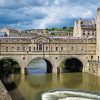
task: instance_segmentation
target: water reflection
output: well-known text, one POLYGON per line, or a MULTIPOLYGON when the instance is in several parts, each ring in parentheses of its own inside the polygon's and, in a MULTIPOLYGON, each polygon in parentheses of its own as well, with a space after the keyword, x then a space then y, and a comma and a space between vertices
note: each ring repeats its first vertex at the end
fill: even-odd
MULTIPOLYGON (((12 88, 9 92, 13 99, 14 100, 37 100, 36 98, 37 94, 43 91, 46 91, 54 89, 72 89, 88 91, 94 91, 99 93, 100 91, 100 77, 97 77, 93 75, 91 75, 87 73, 68 73, 54 74, 50 73, 52 74, 47 74, 49 67, 47 69, 46 62, 44 62, 45 64, 40 64, 43 63, 41 59, 40 62, 40 63, 36 60, 35 62, 34 60, 34 63, 29 64, 27 71, 26 69, 27 73, 26 75, 21 75, 20 73, 18 74, 14 74, 10 75, 8 83, 14 83, 7 87, 11 87, 12 88), (14 85, 14 89, 13 87, 14 85)), ((51 68, 50 71, 51 73, 51 68)), ((39 98, 38 100, 40 100, 39 98)))
POLYGON ((27 70, 26 68, 26 73, 29 74, 38 74, 36 73, 40 74, 47 73, 47 66, 46 68, 47 65, 45 61, 46 60, 40 59, 33 59, 29 64, 27 70))
POLYGON ((82 84, 83 80, 83 74, 81 73, 79 77, 79 73, 67 73, 69 74, 64 73, 66 74, 61 74, 60 77, 60 81, 63 86, 70 88, 77 88, 82 84), (72 83, 73 83, 73 84, 72 85, 72 83))
POLYGON ((28 63, 28 67, 26 69, 26 74, 31 74, 29 75, 34 74, 43 74, 52 73, 52 66, 50 62, 46 59, 42 58, 36 58, 32 60, 31 60, 29 64, 28 63))
POLYGON ((36 96, 39 92, 44 91, 50 90, 53 89, 74 89, 79 90, 90 91, 94 91, 99 93, 100 91, 100 78, 98 77, 96 77, 87 73, 66 73, 64 74, 60 74, 59 76, 54 74, 44 74, 28 75, 21 75, 21 80, 19 85, 18 82, 18 75, 15 75, 14 81, 17 86, 17 90, 19 91, 23 98, 24 96, 25 100, 35 100, 36 98, 36 96))
POLYGON ((42 74, 38 75, 34 75, 28 76, 30 75, 26 76, 26 80, 31 87, 31 88, 39 90, 46 86, 48 84, 49 87, 51 87, 52 81, 52 75, 47 74, 49 75, 42 74), (49 81, 49 85, 48 83, 49 81))

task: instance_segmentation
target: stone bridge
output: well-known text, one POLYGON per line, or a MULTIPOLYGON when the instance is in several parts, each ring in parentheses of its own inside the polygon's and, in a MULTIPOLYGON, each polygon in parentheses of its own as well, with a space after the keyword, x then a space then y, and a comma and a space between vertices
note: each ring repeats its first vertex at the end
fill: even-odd
POLYGON ((87 56, 79 55, 52 55, 48 54, 44 55, 43 54, 37 55, 38 54, 34 55, 4 55, 0 56, 0 59, 5 59, 6 57, 6 59, 8 58, 12 59, 18 63, 21 68, 21 72, 23 75, 25 70, 23 69, 27 68, 29 63, 34 59, 41 58, 45 60, 47 64, 48 67, 48 63, 50 65, 51 63, 52 67, 52 72, 57 73, 57 68, 61 66, 60 65, 61 62, 71 58, 75 58, 80 61, 81 61, 81 62, 83 65, 83 72, 86 72, 88 69, 88 61, 87 56))
POLYGON ((96 53, 95 46, 95 39, 88 39, 88 41, 86 40, 78 39, 62 38, 55 38, 40 36, 37 37, 32 38, 30 37, 20 37, 16 38, 12 37, 6 38, 1 38, 0 48, 0 59, 9 58, 14 60, 18 63, 21 68, 21 73, 24 74, 25 70, 25 68, 27 68, 29 63, 34 59, 41 58, 45 60, 47 64, 47 66, 52 65, 52 71, 53 73, 57 73, 58 70, 56 69, 60 68, 60 63, 68 59, 75 58, 76 60, 81 62, 82 64, 83 69, 82 70, 83 72, 87 72, 88 70, 88 60, 93 59, 96 53))

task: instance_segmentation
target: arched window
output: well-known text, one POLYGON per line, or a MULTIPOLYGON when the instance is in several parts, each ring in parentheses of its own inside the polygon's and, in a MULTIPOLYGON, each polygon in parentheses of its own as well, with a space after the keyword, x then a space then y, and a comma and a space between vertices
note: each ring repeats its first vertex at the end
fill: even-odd
POLYGON ((63 47, 61 47, 61 51, 63 51, 63 47))
POLYGON ((6 51, 8 51, 8 47, 6 47, 6 51))
POLYGON ((82 34, 85 35, 85 33, 82 34))
POLYGON ((58 47, 56 47, 56 51, 58 51, 58 47))
POLYGON ((51 46, 51 50, 52 52, 52 48, 51 46))
POLYGON ((39 51, 42 51, 42 43, 40 42, 38 46, 39 47, 39 51))
POLYGON ((31 47, 29 47, 29 51, 31 51, 31 47))
POLYGON ((35 52, 35 48, 34 46, 34 50, 35 52))
POLYGON ((48 51, 48 47, 46 47, 46 51, 48 51))

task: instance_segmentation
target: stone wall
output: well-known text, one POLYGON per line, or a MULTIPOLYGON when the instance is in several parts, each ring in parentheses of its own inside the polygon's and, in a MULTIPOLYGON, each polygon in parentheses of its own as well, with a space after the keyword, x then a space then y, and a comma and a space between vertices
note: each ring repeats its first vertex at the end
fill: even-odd
POLYGON ((89 61, 89 65, 88 72, 91 74, 98 76, 100 76, 100 62, 98 61, 91 61, 93 60, 89 61))
POLYGON ((12 99, 9 95, 6 89, 0 80, 0 100, 12 100, 12 99))

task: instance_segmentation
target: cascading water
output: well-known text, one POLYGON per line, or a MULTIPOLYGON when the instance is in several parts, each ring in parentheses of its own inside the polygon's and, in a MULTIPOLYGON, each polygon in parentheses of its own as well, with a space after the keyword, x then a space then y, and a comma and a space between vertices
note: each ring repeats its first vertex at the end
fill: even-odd
POLYGON ((100 94, 89 92, 80 91, 74 90, 65 90, 67 91, 63 90, 65 91, 61 90, 63 91, 59 90, 54 90, 56 91, 50 91, 49 93, 49 91, 42 94, 41 98, 43 99, 41 100, 100 100, 100 94))

